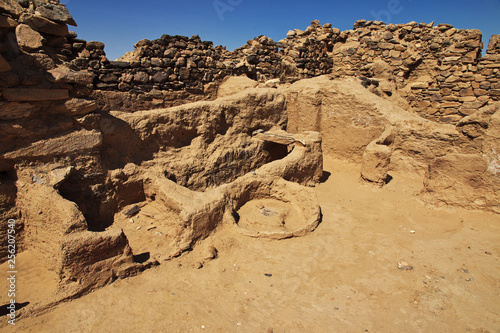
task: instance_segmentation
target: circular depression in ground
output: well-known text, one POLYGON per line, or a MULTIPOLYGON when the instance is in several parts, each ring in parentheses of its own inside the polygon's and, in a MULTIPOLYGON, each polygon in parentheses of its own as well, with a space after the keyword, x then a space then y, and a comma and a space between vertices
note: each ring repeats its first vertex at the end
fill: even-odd
POLYGON ((263 232, 279 232, 294 231, 305 226, 305 221, 294 208, 291 203, 272 198, 267 198, 263 199, 256 199, 246 202, 237 212, 239 219, 238 224, 240 227, 250 231, 263 232))

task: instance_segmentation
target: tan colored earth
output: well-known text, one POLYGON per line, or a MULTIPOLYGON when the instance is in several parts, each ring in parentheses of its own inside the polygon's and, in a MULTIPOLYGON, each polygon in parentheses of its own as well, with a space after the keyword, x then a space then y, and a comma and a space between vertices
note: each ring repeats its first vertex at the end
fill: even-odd
MULTIPOLYGON (((315 231, 303 237, 280 240, 247 237, 225 224, 192 251, 134 277, 120 280, 78 299, 64 303, 36 317, 25 315, 17 321, 15 328, 3 326, 0 331, 33 332, 490 332, 500 332, 500 215, 479 211, 445 208, 422 203, 417 196, 423 185, 421 180, 392 172, 393 179, 383 189, 359 181, 360 166, 325 156, 324 169, 332 175, 315 189, 322 210, 323 221, 315 231), (215 253, 213 247, 217 249, 216 259, 210 259, 215 253)), ((18 303, 40 301, 57 289, 57 273, 47 271, 34 260, 28 251, 18 255, 18 303)), ((0 294, 0 303, 7 304, 6 295, 0 294)), ((130 238, 131 244, 141 240, 130 238)), ((0 269, 7 270, 4 263, 0 269)))
POLYGON ((13 283, 0 278, 0 332, 496 332, 500 332, 500 66, 500 35, 492 36, 484 54, 481 31, 474 29, 455 29, 451 24, 413 23, 395 25, 363 20, 356 21, 352 30, 343 31, 315 20, 304 30, 292 30, 278 43, 262 35, 231 52, 201 38, 163 35, 158 40, 140 40, 118 63, 107 60, 103 42, 82 40, 66 26, 77 24, 59 0, 22 1, 0 0, 0 231, 0 255, 0 268, 5 274, 16 269, 16 299, 8 291, 13 283), (7 262, 15 233, 16 265, 7 262), (16 314, 16 327, 8 326, 8 315, 16 314))

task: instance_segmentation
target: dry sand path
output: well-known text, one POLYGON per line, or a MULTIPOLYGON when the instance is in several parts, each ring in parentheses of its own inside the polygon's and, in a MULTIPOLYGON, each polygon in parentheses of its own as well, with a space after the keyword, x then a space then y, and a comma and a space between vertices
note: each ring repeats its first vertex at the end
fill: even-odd
MULTIPOLYGON (((21 319, 14 330, 21 332, 283 332, 500 332, 500 216, 482 212, 434 207, 422 204, 415 195, 421 188, 420 180, 393 173, 394 178, 384 189, 374 188, 359 182, 359 166, 325 157, 325 170, 331 173, 329 179, 316 188, 324 216, 318 229, 306 237, 277 241, 244 237, 232 228, 224 227, 189 253, 133 278, 122 280, 72 302, 66 303, 41 316, 21 319), (203 257, 203 250, 211 245, 218 249, 218 259, 205 262, 202 269, 195 268, 203 257), (413 266, 412 270, 398 269, 398 262, 413 266)), ((32 267, 19 285, 22 302, 38 299, 53 285, 55 277, 26 262, 25 267, 32 267)), ((12 331, 11 327, 1 326, 0 331, 12 331)), ((30 259, 26 253, 22 258, 30 259)))

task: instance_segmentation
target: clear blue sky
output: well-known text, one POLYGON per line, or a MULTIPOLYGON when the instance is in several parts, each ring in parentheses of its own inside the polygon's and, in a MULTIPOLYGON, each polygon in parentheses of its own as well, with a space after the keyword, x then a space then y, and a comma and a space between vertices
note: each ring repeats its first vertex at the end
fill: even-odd
POLYGON ((238 0, 188 0, 182 1, 162 0, 61 0, 67 6, 79 26, 72 29, 78 33, 79 37, 88 41, 95 40, 104 42, 106 46, 105 50, 109 59, 113 60, 132 50, 135 43, 143 38, 152 39, 159 38, 162 34, 191 36, 197 34, 204 40, 214 41, 214 45, 223 45, 232 50, 245 44, 247 40, 264 34, 276 41, 285 37, 288 30, 297 28, 303 30, 315 19, 319 19, 321 24, 330 23, 341 30, 350 30, 357 19, 381 20, 386 23, 431 22, 452 24, 457 28, 482 30, 485 50, 491 34, 500 34, 500 0, 368 0, 345 0, 341 1, 327 0, 308 1, 238 0))

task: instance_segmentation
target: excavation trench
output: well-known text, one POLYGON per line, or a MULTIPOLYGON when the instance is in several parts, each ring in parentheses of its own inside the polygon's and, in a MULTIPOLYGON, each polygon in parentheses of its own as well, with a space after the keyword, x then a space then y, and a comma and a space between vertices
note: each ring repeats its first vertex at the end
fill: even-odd
POLYGON ((189 150, 195 148, 196 142, 186 147, 159 154, 157 159, 145 162, 140 166, 128 163, 123 169, 87 175, 75 169, 57 188, 63 197, 76 203, 86 219, 89 231, 103 231, 109 228, 118 228, 123 230, 135 256, 133 260, 140 261, 147 256, 155 259, 170 258, 189 248, 199 239, 205 238, 224 221, 235 226, 245 235, 253 237, 285 238, 302 235, 313 230, 320 221, 320 210, 313 192, 307 187, 286 180, 291 180, 309 185, 318 181, 322 172, 321 140, 313 133, 297 139, 284 131, 273 133, 259 133, 254 137, 239 137, 240 148, 215 149, 212 155, 202 161, 202 168, 195 170, 188 168, 193 159, 180 157, 188 155, 189 150))
MULTIPOLYGON (((65 297, 76 297, 120 278, 131 276, 155 264, 182 254, 223 226, 234 228, 244 236, 278 239, 302 236, 314 230, 322 218, 320 208, 311 186, 318 183, 323 173, 321 137, 316 131, 293 135, 281 130, 283 99, 266 93, 256 92, 251 96, 258 105, 276 103, 275 107, 257 107, 247 114, 241 113, 241 108, 208 104, 197 109, 198 115, 193 115, 180 108, 132 113, 114 113, 101 119, 102 146, 65 163, 56 159, 49 165, 34 166, 20 172, 20 181, 28 186, 18 188, 23 217, 26 222, 26 243, 37 259, 59 275, 59 300, 65 297), (184 133, 184 137, 171 138, 173 132, 184 133), (56 236, 59 242, 42 242, 56 236)), ((2 173, 2 180, 9 175, 2 173)))

